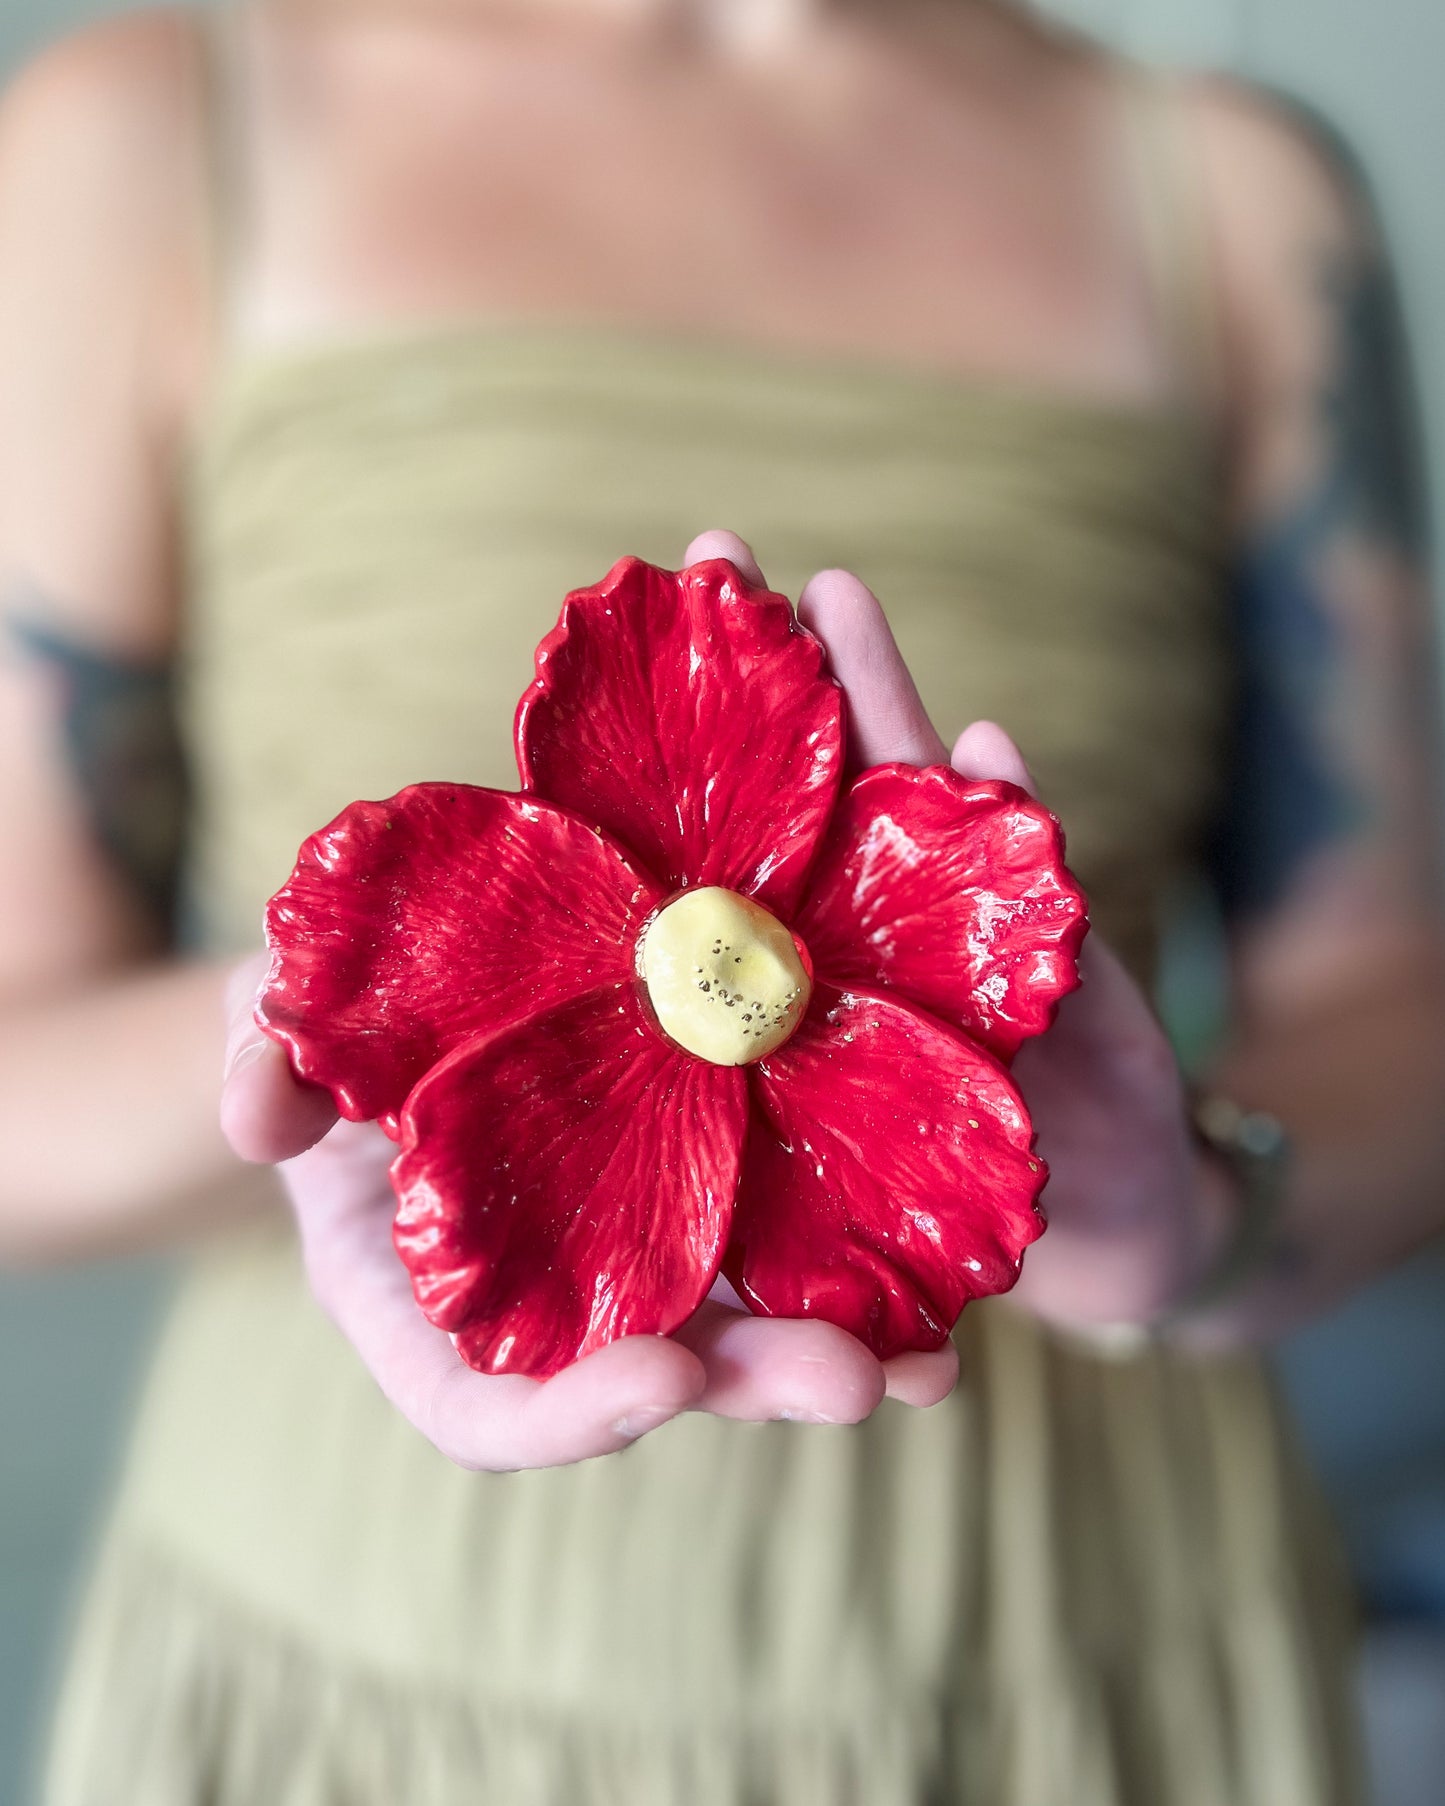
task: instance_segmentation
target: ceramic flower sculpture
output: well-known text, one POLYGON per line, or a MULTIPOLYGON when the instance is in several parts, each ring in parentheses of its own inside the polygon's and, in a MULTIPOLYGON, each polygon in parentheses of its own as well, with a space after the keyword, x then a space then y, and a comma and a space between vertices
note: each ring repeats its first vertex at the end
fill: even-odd
POLYGON ((421 1308, 477 1370, 547 1376, 621 1335, 675 1331, 723 1272, 754 1313, 827 1318, 862 1339, 880 1358, 941 1345, 968 1299, 1008 1289, 1044 1223, 1037 1204, 1046 1174, 1006 1063, 1072 988, 1087 916, 1052 815, 1013 785, 965 781, 947 768, 875 767, 846 782, 844 698, 784 597, 752 588, 722 559, 673 574, 627 558, 601 584, 568 597, 516 715, 519 794, 452 783, 418 783, 385 802, 357 802, 309 839, 266 915, 272 963, 256 1014, 304 1080, 329 1088, 344 1118, 376 1121, 397 1142, 395 1242, 421 1308))

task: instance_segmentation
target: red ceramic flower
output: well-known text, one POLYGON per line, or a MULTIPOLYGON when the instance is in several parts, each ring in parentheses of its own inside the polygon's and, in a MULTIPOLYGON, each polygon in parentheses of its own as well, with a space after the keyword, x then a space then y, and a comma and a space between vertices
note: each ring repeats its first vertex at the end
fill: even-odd
POLYGON ((721 1268, 756 1313, 827 1318, 862 1338, 880 1357, 941 1344, 968 1298, 1007 1289, 1043 1223, 1036 1202, 1046 1176, 1005 1063, 1072 987, 1087 917, 1052 816, 1012 785, 965 782, 947 768, 875 767, 843 789, 844 699, 784 597, 752 589, 721 559, 674 574, 626 559, 599 586, 569 596, 516 716, 521 795, 435 782, 350 807, 308 842, 266 917, 273 958, 257 1019, 351 1120, 376 1119, 397 1140, 395 1240, 421 1307, 478 1370, 547 1375, 624 1333, 671 1333, 695 1311, 721 1268))

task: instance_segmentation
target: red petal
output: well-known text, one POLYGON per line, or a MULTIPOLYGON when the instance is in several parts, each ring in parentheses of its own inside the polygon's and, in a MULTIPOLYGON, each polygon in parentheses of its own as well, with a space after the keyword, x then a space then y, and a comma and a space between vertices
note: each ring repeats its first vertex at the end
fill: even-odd
POLYGON ((714 1280, 731 1219, 747 1117, 746 1080, 741 1069, 712 1066, 673 1049, 645 1020, 633 984, 567 1005, 457 1053, 426 1077, 412 1094, 402 1115, 402 1150, 391 1170, 399 1201, 394 1237, 425 1315, 453 1334, 462 1357, 480 1371, 547 1375, 624 1334, 670 1333, 694 1312, 714 1280))
POLYGON ((1086 900, 1063 862, 1063 838, 1055 817, 1021 790, 1005 782, 967 782, 947 768, 886 765, 866 771, 841 798, 796 924, 820 974, 838 983, 888 987, 966 1031, 1003 1059, 1010 1059, 1022 1041, 1047 1029, 1060 999, 1078 985, 1077 956, 1088 926, 1086 900))
POLYGON ((595 821, 633 850, 669 888, 715 884, 744 893, 784 915, 792 908, 833 806, 843 759, 842 692, 825 673, 822 645, 798 625, 785 598, 749 587, 727 560, 709 560, 676 574, 624 558, 600 585, 568 596, 557 627, 537 648, 537 679, 522 698, 515 728, 522 785, 595 821))
POLYGON ((344 1117, 393 1119, 421 1074, 459 1044, 630 976, 634 932, 662 895, 616 846, 590 826, 536 799, 455 784, 423 784, 406 789, 387 802, 356 802, 304 844, 290 880, 269 902, 265 927, 274 958, 256 1015, 263 1029, 289 1048, 296 1073, 331 1090, 344 1117))
POLYGON ((1004 1068, 982 1049, 900 1000, 819 985, 805 1025, 782 1050, 753 1067, 754 1105, 733 1232, 725 1263, 726 1274, 754 1309, 766 1315, 824 1317, 858 1336, 881 1358, 941 1345, 968 1299, 1007 1290, 1017 1278, 1023 1249, 1043 1231, 1036 1201, 1047 1173, 1032 1151, 1031 1121, 1004 1068))

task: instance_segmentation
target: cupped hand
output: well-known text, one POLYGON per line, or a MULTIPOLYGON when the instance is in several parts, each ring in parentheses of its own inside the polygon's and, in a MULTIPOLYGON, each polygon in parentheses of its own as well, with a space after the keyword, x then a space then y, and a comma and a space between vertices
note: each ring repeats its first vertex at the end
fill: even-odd
MULTIPOLYGON (((1228 1203, 1202 1176, 1189 1129, 1182 1078, 1167 1037, 1144 994, 1096 932, 1082 949, 1080 989, 1063 1000, 1053 1029, 1022 1047, 1012 1072, 1028 1105, 1050 1177, 1042 1199, 1050 1230, 1026 1255, 1014 1300, 1050 1320, 1077 1328, 1151 1321, 1191 1288, 1221 1236, 1228 1203)), ((860 768, 899 758, 921 765, 950 764, 964 778, 1005 780, 1038 795, 1020 751, 1000 726, 981 720, 964 729, 950 752, 932 724, 876 599, 856 577, 840 570, 816 575, 799 598, 799 617, 828 647, 832 668, 848 694, 852 761, 860 768)), ((724 551, 718 535, 708 537, 705 552, 724 551)))
MULTIPOLYGON (((221 1123, 241 1158, 278 1165, 297 1218, 305 1267, 313 1291, 391 1402, 448 1457, 467 1468, 510 1469, 567 1463, 615 1451, 689 1408, 738 1419, 847 1424, 866 1418, 886 1395, 920 1407, 945 1398, 957 1379, 957 1355, 951 1343, 935 1353, 909 1353, 881 1363, 861 1342, 833 1324, 754 1317, 722 1278, 699 1310, 673 1337, 625 1337, 547 1380, 478 1374, 462 1361, 448 1336, 423 1317, 390 1237, 395 1204, 387 1173, 396 1149, 378 1127, 339 1121, 328 1092, 296 1080, 283 1049, 262 1035, 251 1015, 267 963, 260 957, 237 970, 230 989, 230 1036, 221 1123)), ((688 548, 687 564, 712 556, 730 556, 753 582, 763 582, 750 550, 732 535, 708 534, 688 548)), ((913 757, 900 740, 872 757, 913 757)), ((855 703, 869 720, 884 715, 865 696, 855 703)), ((865 691, 888 688, 864 673, 865 691)))
MULTIPOLYGON (((314 1292, 392 1403, 449 1458, 471 1469, 509 1469, 568 1463, 619 1449, 687 1409, 742 1419, 848 1423, 864 1419, 886 1395, 922 1407, 944 1399, 958 1378, 955 1347, 878 1361, 860 1341, 832 1324, 753 1317, 724 1281, 674 1337, 626 1337, 545 1381, 475 1373, 419 1311, 390 1235, 394 1203, 387 1170, 396 1149, 377 1127, 338 1121, 328 1093, 295 1080, 283 1050, 259 1033, 250 1013, 266 966, 262 959, 239 969, 231 986, 231 1033, 221 1121, 234 1148, 244 1159, 278 1164, 297 1216, 306 1270, 314 1292)), ((1193 1255, 1192 1164, 1178 1072, 1147 1002, 1108 950, 1093 938, 1085 948, 1083 989, 1064 1003, 1056 1029, 1021 1052, 1016 1069, 1050 1167, 1050 1234, 1030 1251, 1018 1297, 1046 1315, 1080 1323, 1146 1314, 1172 1296, 1193 1255)), ((799 617, 823 641, 848 698, 852 763, 949 763, 875 598, 853 575, 831 570, 812 579, 799 599, 799 617)), ((1000 728, 977 722, 956 742, 951 763, 966 778, 1000 778, 1034 788, 1018 751, 1000 728)), ((684 562, 727 556, 752 583, 765 582, 750 549, 732 534, 712 532, 692 541, 684 562)))
POLYGON ((626 1337, 545 1381, 475 1373, 418 1308, 390 1235, 395 1203, 388 1174, 396 1149, 377 1126, 339 1121, 328 1094, 294 1079, 284 1051, 259 1033, 250 1016, 266 962, 254 959, 238 969, 232 981, 230 1054, 222 1099, 222 1122, 232 1147, 244 1159, 277 1164, 296 1215, 307 1278, 319 1303, 349 1340, 387 1398, 450 1459, 465 1467, 500 1470, 561 1464, 616 1451, 688 1408, 744 1419, 847 1423, 867 1417, 887 1391, 923 1405, 945 1396, 957 1374, 954 1355, 905 1356, 882 1367, 861 1343, 828 1323, 769 1321, 749 1316, 723 1281, 677 1337, 626 1337))

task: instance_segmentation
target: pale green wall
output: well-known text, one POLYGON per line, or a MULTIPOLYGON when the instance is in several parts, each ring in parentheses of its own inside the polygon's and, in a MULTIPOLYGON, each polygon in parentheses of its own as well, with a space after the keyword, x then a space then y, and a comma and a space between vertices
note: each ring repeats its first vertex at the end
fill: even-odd
POLYGON ((85 0, 6 0, 0 16, 0 68, 12 68, 30 48, 88 18, 120 8, 105 5, 102 0, 89 3, 85 0))

